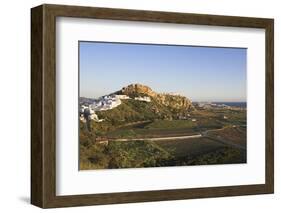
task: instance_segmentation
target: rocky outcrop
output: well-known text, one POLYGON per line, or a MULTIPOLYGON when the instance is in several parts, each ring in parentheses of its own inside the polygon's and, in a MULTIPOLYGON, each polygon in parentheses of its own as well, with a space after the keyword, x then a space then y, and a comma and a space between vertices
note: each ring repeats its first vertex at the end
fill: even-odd
POLYGON ((175 109, 185 109, 187 110, 193 108, 192 103, 190 100, 183 96, 177 95, 161 94, 157 94, 155 98, 156 101, 168 107, 175 109))
POLYGON ((128 95, 129 97, 142 96, 144 95, 149 96, 157 103, 173 109, 184 110, 188 110, 193 108, 192 102, 187 98, 185 96, 169 94, 170 93, 164 93, 166 94, 154 92, 150 87, 140 84, 131 84, 123 88, 119 91, 115 93, 120 94, 128 95))
POLYGON ((119 92, 121 94, 127 95, 129 96, 141 94, 143 94, 153 97, 157 96, 156 95, 156 93, 152 91, 153 90, 149 87, 144 85, 138 84, 131 84, 127 86, 122 88, 119 92))

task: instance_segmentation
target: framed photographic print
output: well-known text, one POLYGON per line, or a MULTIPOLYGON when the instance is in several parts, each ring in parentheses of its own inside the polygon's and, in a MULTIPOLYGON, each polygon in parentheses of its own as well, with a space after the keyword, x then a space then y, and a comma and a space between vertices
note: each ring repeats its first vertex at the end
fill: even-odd
POLYGON ((274 189, 274 66, 273 19, 176 13, 57 5, 42 5, 31 9, 31 94, 32 117, 31 166, 31 204, 44 208, 169 200, 273 193, 274 189))

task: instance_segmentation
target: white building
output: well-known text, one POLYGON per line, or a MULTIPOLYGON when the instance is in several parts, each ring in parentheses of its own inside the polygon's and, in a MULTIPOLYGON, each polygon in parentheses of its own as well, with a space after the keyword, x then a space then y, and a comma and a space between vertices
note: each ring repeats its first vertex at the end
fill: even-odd
POLYGON ((84 124, 86 121, 86 120, 84 116, 84 114, 80 114, 80 118, 79 116, 80 122, 81 120, 84 124))
POLYGON ((97 114, 95 113, 90 114, 88 116, 88 120, 92 120, 96 122, 101 122, 105 120, 103 119, 99 119, 97 114))
POLYGON ((143 96, 145 97, 135 97, 134 99, 136 100, 148 102, 151 102, 151 98, 147 96, 143 96))
POLYGON ((130 97, 126 95, 116 95, 116 98, 120 98, 118 99, 123 100, 130 99, 130 97))
POLYGON ((79 111, 80 113, 84 113, 84 110, 87 108, 89 108, 84 105, 81 105, 79 111))
POLYGON ((97 121, 99 120, 97 114, 93 113, 95 114, 92 114, 88 115, 88 120, 92 120, 97 121))
POLYGON ((108 110, 112 109, 120 105, 121 104, 121 100, 117 97, 114 95, 110 96, 105 96, 97 100, 91 104, 90 103, 89 108, 95 111, 99 111, 108 110))
POLYGON ((109 110, 114 108, 118 106, 122 103, 121 100, 122 99, 129 99, 129 97, 125 95, 123 97, 123 95, 119 97, 119 95, 115 95, 114 93, 114 95, 110 95, 104 96, 98 99, 94 100, 93 101, 93 102, 89 104, 89 107, 82 105, 81 105, 79 110, 81 114, 82 113, 87 114, 87 115, 92 114, 96 111, 100 111, 109 110))
POLYGON ((88 107, 90 108, 85 108, 84 113, 84 114, 88 115, 96 113, 95 112, 91 106, 88 107))

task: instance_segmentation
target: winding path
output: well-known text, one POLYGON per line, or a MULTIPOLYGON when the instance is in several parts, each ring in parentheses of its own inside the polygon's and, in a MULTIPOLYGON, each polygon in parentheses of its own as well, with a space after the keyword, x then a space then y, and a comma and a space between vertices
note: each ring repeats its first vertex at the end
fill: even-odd
POLYGON ((199 138, 203 136, 200 134, 196 134, 196 135, 180 136, 168 137, 146 138, 138 138, 126 139, 128 138, 124 139, 120 138, 121 139, 112 139, 112 141, 126 142, 127 141, 144 141, 142 140, 151 141, 155 141, 172 140, 176 139, 178 140, 182 139, 199 138))
POLYGON ((164 137, 144 138, 129 138, 111 139, 111 141, 123 142, 132 141, 144 141, 142 140, 149 141, 160 141, 171 140, 175 140, 187 139, 204 137, 222 144, 234 147, 239 149, 246 150, 246 147, 236 144, 232 142, 223 140, 216 137, 212 137, 208 135, 208 132, 222 130, 226 127, 222 127, 224 128, 209 130, 207 130, 203 132, 200 131, 200 134, 190 135, 186 136, 182 136, 164 137))

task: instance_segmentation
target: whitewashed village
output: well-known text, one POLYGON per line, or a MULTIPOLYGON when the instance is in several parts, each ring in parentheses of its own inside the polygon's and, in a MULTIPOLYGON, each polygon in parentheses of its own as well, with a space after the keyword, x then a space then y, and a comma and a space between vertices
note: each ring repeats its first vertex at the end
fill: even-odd
MULTIPOLYGON (((95 112, 99 111, 103 111, 110 110, 119 106, 122 102, 122 100, 126 100, 131 99, 129 96, 125 95, 121 95, 113 94, 114 95, 109 95, 103 96, 97 99, 88 99, 88 101, 84 101, 80 102, 80 108, 79 110, 80 120, 85 123, 88 120, 92 120, 96 122, 101 122, 105 120, 103 119, 99 119, 97 114, 95 112)), ((138 97, 134 97, 134 100, 146 102, 151 102, 151 98, 148 96, 140 96, 138 97)))
MULTIPOLYGON (((97 99, 87 99, 87 101, 81 101, 80 103, 80 107, 79 111, 80 121, 81 121, 85 123, 91 120, 95 122, 101 122, 105 120, 103 119, 99 119, 98 115, 95 113, 98 111, 103 111, 110 110, 119 106, 122 102, 122 100, 124 100, 133 99, 127 95, 123 95, 111 94, 113 95, 109 95, 103 96, 97 99)), ((244 110, 244 108, 234 107, 228 106, 224 104, 217 104, 209 102, 203 102, 199 103, 192 103, 199 109, 223 109, 240 110, 244 110)), ((137 97, 132 98, 137 101, 147 102, 151 102, 151 98, 148 96, 141 96, 137 97)), ((198 120, 194 118, 190 118, 190 114, 187 114, 187 116, 180 116, 179 119, 182 120, 189 119, 194 122, 198 120)), ((222 119, 228 119, 228 117, 224 115, 222 119)))

